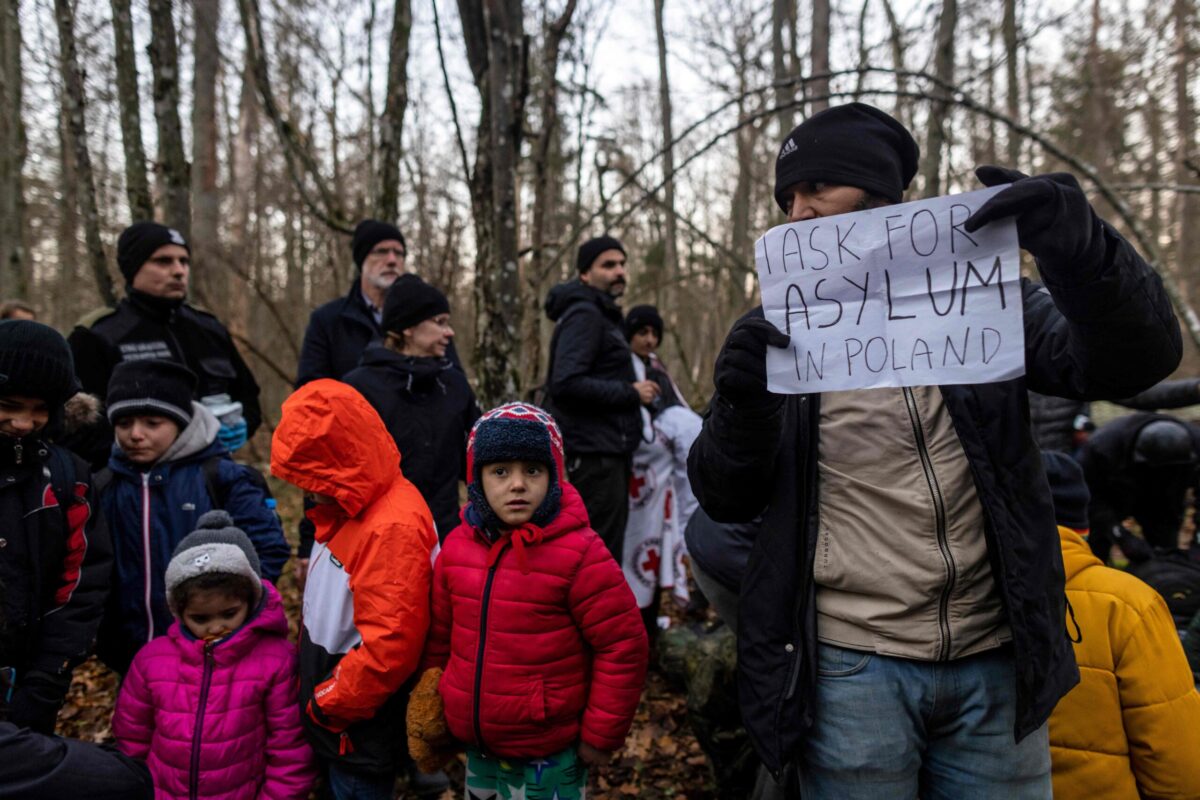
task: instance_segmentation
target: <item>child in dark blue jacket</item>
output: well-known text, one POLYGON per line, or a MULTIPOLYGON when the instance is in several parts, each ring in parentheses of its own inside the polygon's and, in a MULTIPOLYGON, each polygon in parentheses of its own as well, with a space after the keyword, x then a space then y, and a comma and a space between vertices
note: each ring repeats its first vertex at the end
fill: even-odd
POLYGON ((206 407, 191 400, 196 378, 185 366, 166 360, 143 359, 123 362, 115 368, 108 387, 107 411, 116 439, 107 470, 110 474, 96 479, 101 488, 100 505, 108 521, 114 545, 113 587, 97 651, 112 669, 125 673, 137 650, 148 641, 166 633, 173 619, 167 606, 164 579, 165 569, 178 542, 194 528, 200 516, 213 508, 224 508, 251 540, 261 561, 263 577, 275 582, 290 554, 272 499, 258 473, 233 461, 217 439, 220 423, 206 407))

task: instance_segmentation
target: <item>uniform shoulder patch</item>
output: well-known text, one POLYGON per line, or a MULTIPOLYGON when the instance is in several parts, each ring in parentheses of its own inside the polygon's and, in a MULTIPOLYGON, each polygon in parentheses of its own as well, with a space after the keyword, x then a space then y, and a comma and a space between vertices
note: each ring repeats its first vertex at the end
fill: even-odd
POLYGON ((85 314, 76 321, 75 327, 90 328, 102 319, 115 313, 117 309, 111 306, 103 306, 85 314))

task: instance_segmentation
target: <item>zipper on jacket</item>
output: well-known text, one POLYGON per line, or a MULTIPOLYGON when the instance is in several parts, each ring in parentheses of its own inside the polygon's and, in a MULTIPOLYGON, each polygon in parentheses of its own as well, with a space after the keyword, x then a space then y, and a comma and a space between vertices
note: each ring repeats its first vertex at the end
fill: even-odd
POLYGON ((23 462, 23 446, 19 440, 13 445, 14 460, 14 464, 20 466, 23 462))
POLYGON ((204 647, 204 664, 200 694, 192 739, 189 781, 189 797, 193 800, 197 800, 198 792, 201 746, 204 714, 212 676, 214 660, 212 649, 213 645, 206 643, 204 647))
POLYGON ((938 618, 940 642, 937 660, 942 661, 948 660, 951 646, 951 632, 948 617, 948 608, 956 577, 956 567, 948 542, 946 512, 944 500, 927 447, 914 394, 910 388, 904 387, 902 391, 907 407, 918 453, 934 505, 936 534, 938 546, 946 566, 947 578, 942 588, 939 599, 938 618))
POLYGON ((144 581, 144 605, 147 617, 147 643, 154 638, 154 620, 151 597, 152 593, 152 574, 150 508, 150 491, 149 486, 150 472, 141 473, 142 485, 142 536, 144 567, 143 571, 144 581))
POLYGON ((506 546, 496 558, 495 563, 489 568, 481 600, 480 619, 480 627, 474 683, 473 710, 473 722, 476 738, 476 744, 481 752, 486 752, 482 734, 480 701, 483 672, 483 666, 487 632, 487 621, 491 591, 494 578, 500 562, 507 550, 506 546))

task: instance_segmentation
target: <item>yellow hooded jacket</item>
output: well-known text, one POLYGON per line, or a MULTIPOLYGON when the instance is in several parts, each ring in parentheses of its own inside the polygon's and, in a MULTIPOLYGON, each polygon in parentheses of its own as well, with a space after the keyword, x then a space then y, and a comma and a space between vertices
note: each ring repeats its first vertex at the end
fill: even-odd
POLYGON ((1160 594, 1135 577, 1103 565, 1076 531, 1059 527, 1066 577, 1066 590, 1075 621, 1068 611, 1067 629, 1077 641, 1074 647, 1082 681, 1060 700, 1049 721, 1054 798, 1089 800, 1125 798, 1200 798, 1200 700, 1170 613, 1160 594))

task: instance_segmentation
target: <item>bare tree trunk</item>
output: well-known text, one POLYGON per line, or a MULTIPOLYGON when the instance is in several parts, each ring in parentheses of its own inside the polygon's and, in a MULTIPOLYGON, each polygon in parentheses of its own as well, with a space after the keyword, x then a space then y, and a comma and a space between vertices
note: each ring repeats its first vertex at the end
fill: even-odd
POLYGON ((896 73, 896 86, 897 94, 894 107, 894 116, 908 127, 912 128, 911 111, 911 105, 904 95, 907 91, 907 79, 904 75, 906 46, 904 40, 904 32, 896 16, 890 0, 881 0, 881 4, 884 10, 888 25, 889 35, 889 42, 892 59, 892 66, 896 73))
MULTIPOLYGON (((866 36, 866 22, 869 9, 870 0, 863 0, 858 19, 857 27, 858 47, 858 65, 859 69, 869 63, 869 53, 866 36)), ((865 85, 866 77, 866 71, 860 71, 857 75, 853 97, 854 101, 859 101, 865 85)))
MULTIPOLYGON (((251 215, 255 207, 256 179, 254 148, 259 129, 258 107, 255 94, 253 70, 248 60, 242 71, 242 82, 238 107, 237 130, 232 143, 232 170, 231 193, 232 211, 230 225, 230 267, 248 284, 254 279, 251 267, 255 256, 250 227, 251 215)), ((246 334, 249 329, 249 291, 231 291, 227 322, 231 330, 246 334)))
POLYGON ((114 58, 116 70, 116 83, 124 158, 125 183, 131 218, 135 220, 153 220, 154 207, 146 172, 147 161, 142 138, 135 42, 132 23, 130 0, 111 0, 112 18, 115 43, 114 58))
MULTIPOLYGON (((55 231, 55 257, 58 263, 58 270, 53 285, 54 297, 65 299, 64 304, 76 308, 95 306, 95 299, 85 304, 80 296, 80 289, 89 286, 91 282, 88 276, 81 277, 79 268, 86 260, 81 251, 79 229, 79 188, 75 167, 75 158, 72 137, 68 129, 68 103, 65 92, 59 84, 55 93, 59 110, 57 126, 59 166, 58 186, 61 193, 61 204, 55 231)), ((69 316, 58 316, 61 312, 58 302, 47 317, 52 320, 57 319, 59 327, 64 327, 72 321, 69 316)))
POLYGON ((192 135, 194 179, 191 183, 191 201, 194 217, 190 244, 203 302, 214 312, 224 312, 228 293, 229 277, 225 267, 220 234, 220 198, 218 190, 219 166, 217 154, 218 139, 216 97, 221 55, 218 37, 220 9, 220 0, 193 0, 194 44, 192 135))
POLYGON ((377 214, 380 219, 391 221, 396 220, 399 214, 399 169, 402 156, 402 136, 403 122, 408 99, 407 78, 407 64, 409 53, 409 41, 412 24, 411 0, 397 0, 394 4, 394 16, 389 45, 389 58, 386 99, 380 130, 378 173, 377 181, 379 188, 377 214))
POLYGON ((521 278, 518 258, 519 226, 516 188, 527 85, 527 43, 523 27, 522 0, 458 0, 469 64, 482 99, 472 191, 478 254, 475 283, 476 321, 475 366, 481 402, 492 404, 517 396, 519 363, 516 351, 522 328, 521 278))
MULTIPOLYGON (((816 76, 828 75, 830 69, 830 56, 831 16, 830 0, 812 0, 811 55, 811 75, 816 76)), ((829 107, 829 97, 830 83, 828 77, 817 77, 812 82, 812 90, 811 95, 814 99, 810 108, 814 113, 829 107)))
POLYGON ((74 156, 80 203, 84 224, 88 259, 100 296, 106 304, 116 303, 112 278, 108 270, 101 238, 95 183, 87 140, 86 107, 83 78, 78 65, 74 32, 74 14, 69 0, 55 0, 55 14, 59 37, 60 65, 66 107, 67 129, 74 156))
MULTIPOLYGON (((675 201, 674 157, 671 98, 667 59, 667 50, 664 23, 664 12, 665 0, 654 0, 659 68, 659 93, 663 150, 665 239, 662 275, 658 276, 656 285, 660 287, 679 276, 677 220, 675 201)), ((663 305, 663 298, 661 290, 656 290, 656 304, 663 305)), ((673 307, 673 303, 666 303, 667 308, 673 307)))
POLYGON ((22 172, 27 153, 27 146, 22 116, 21 34, 19 20, 19 0, 7 0, 0 9, 0 110, 0 151, 0 294, 27 297, 30 289, 26 267, 25 234, 25 207, 22 172))
MULTIPOLYGON (((1017 0, 1004 0, 1004 11, 1002 27, 1005 52, 1006 80, 1006 109, 1008 117, 1015 122, 1020 122, 1020 90, 1018 77, 1019 59, 1018 45, 1017 0)), ((1019 168, 1021 149, 1021 139, 1012 128, 1008 128, 1006 133, 1007 153, 1010 168, 1019 168)))
MULTIPOLYGON (((925 197, 939 196, 942 190, 941 177, 942 151, 948 139, 950 105, 944 89, 935 88, 928 123, 928 131, 923 168, 924 192, 925 197)), ((954 80, 955 55, 954 38, 957 21, 957 0, 943 0, 934 53, 934 76, 944 84, 952 84, 954 80)))
POLYGON ((557 144, 561 131, 558 105, 559 83, 557 77, 561 45, 577 5, 576 0, 568 0, 557 19, 545 21, 541 54, 542 85, 539 100, 540 129, 532 149, 534 176, 534 197, 531 228, 531 253, 525 283, 528 290, 523 325, 520 373, 522 387, 534 386, 539 382, 541 362, 541 301, 549 281, 547 249, 552 240, 555 253, 562 246, 558 241, 562 224, 553 224, 563 216, 555 211, 563 193, 563 167, 560 148, 557 144))
MULTIPOLYGON (((784 87, 783 83, 794 77, 792 73, 793 62, 785 44, 785 32, 790 33, 789 37, 793 43, 795 39, 794 21, 795 17, 795 0, 772 0, 772 73, 775 84, 774 99, 776 107, 781 107, 793 99, 798 88, 794 85, 784 87)), ((777 115, 778 132, 777 137, 781 142, 793 126, 795 113, 793 109, 779 111, 777 115)))
MULTIPOLYGON (((1176 116, 1176 151, 1174 155, 1174 180, 1180 185, 1196 182, 1195 166, 1190 165, 1195 146, 1195 111, 1189 89, 1191 65, 1194 59, 1190 36, 1195 12, 1190 0, 1174 0, 1172 11, 1175 37, 1174 72, 1173 76, 1176 116)), ((1194 285, 1197 276, 1192 262, 1200 248, 1200 196, 1179 191, 1176 196, 1174 215, 1177 226, 1175 253, 1176 272, 1184 278, 1185 284, 1194 285)))
POLYGON ((191 239, 190 184, 189 166, 185 155, 179 109, 179 69, 175 29, 171 0, 149 0, 151 27, 151 42, 148 49, 153 73, 153 103, 158 135, 157 169, 162 191, 164 220, 170 226, 180 231, 186 239, 191 239))

